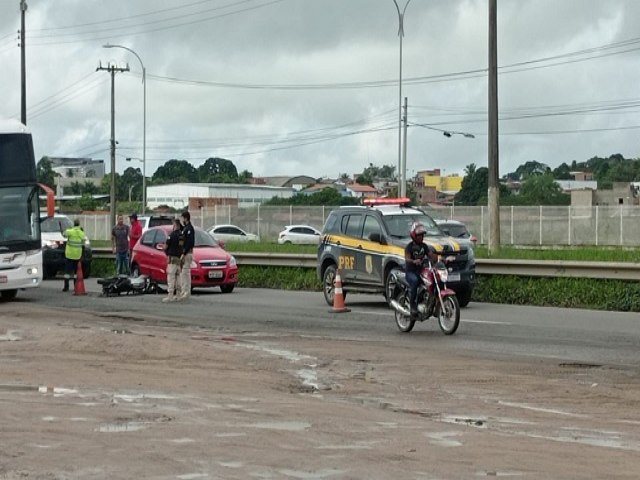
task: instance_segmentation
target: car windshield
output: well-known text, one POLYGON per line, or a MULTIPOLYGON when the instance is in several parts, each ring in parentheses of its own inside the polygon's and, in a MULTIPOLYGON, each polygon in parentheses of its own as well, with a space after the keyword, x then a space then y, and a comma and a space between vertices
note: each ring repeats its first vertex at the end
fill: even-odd
POLYGON ((41 231, 47 233, 62 233, 67 229, 73 227, 73 223, 69 218, 65 217, 50 217, 43 220, 41 224, 41 231))
POLYGON ((442 236, 442 233, 431 217, 423 214, 405 214, 391 215, 385 215, 383 218, 388 231, 391 236, 399 238, 409 237, 409 232, 413 223, 418 222, 422 223, 426 230, 426 236, 442 236))
POLYGON ((195 247, 219 247, 219 243, 208 233, 204 231, 200 230, 195 230, 195 247))
POLYGON ((469 236, 469 233, 464 225, 452 224, 444 224, 440 226, 442 230, 446 231, 451 237, 458 238, 464 238, 469 236))

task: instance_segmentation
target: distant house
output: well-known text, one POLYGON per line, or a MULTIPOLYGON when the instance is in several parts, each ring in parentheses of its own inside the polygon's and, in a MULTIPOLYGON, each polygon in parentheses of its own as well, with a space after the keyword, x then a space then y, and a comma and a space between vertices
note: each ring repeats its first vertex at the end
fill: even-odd
POLYGON ((77 181, 82 184, 89 182, 97 186, 99 186, 105 174, 105 169, 104 160, 94 160, 90 158, 54 157, 47 157, 51 164, 52 170, 58 175, 55 180, 58 193, 61 197, 64 188, 70 186, 77 181))
POLYGON ((368 185, 363 185, 355 183, 345 185, 345 189, 348 194, 353 197, 360 198, 374 198, 378 196, 378 191, 375 187, 368 185))

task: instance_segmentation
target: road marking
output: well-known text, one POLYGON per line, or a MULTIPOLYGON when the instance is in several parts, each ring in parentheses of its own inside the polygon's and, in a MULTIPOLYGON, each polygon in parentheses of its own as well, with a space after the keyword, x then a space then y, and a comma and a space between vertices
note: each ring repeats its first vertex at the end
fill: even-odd
POLYGON ((508 322, 492 321, 478 320, 474 320, 461 318, 461 322, 472 323, 484 324, 503 325, 512 325, 512 323, 508 322))

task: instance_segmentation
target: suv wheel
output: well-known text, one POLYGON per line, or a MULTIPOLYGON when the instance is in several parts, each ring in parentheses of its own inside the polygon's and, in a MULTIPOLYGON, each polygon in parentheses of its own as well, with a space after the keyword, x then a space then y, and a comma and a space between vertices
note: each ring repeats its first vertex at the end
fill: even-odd
POLYGON ((456 295, 460 307, 466 307, 469 303, 471 299, 472 291, 470 288, 461 288, 456 291, 456 295))
POLYGON ((397 267, 391 267, 387 273, 385 281, 385 298, 388 304, 392 298, 395 287, 396 280, 395 273, 401 270, 397 267))
MULTIPOLYGON (((334 304, 334 297, 336 270, 335 264, 330 264, 324 271, 322 284, 324 297, 328 305, 333 306, 334 304)), ((343 288, 343 298, 346 298, 346 292, 343 288)))

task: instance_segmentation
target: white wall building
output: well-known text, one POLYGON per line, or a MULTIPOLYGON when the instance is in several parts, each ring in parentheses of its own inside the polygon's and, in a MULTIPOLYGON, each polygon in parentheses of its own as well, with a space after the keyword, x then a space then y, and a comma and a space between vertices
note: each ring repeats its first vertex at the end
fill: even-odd
POLYGON ((190 198, 207 198, 226 199, 237 201, 239 207, 245 207, 256 206, 274 197, 291 198, 297 190, 289 187, 275 187, 263 185, 239 184, 187 183, 147 186, 147 201, 149 208, 153 209, 163 205, 178 209, 188 208, 190 198))

